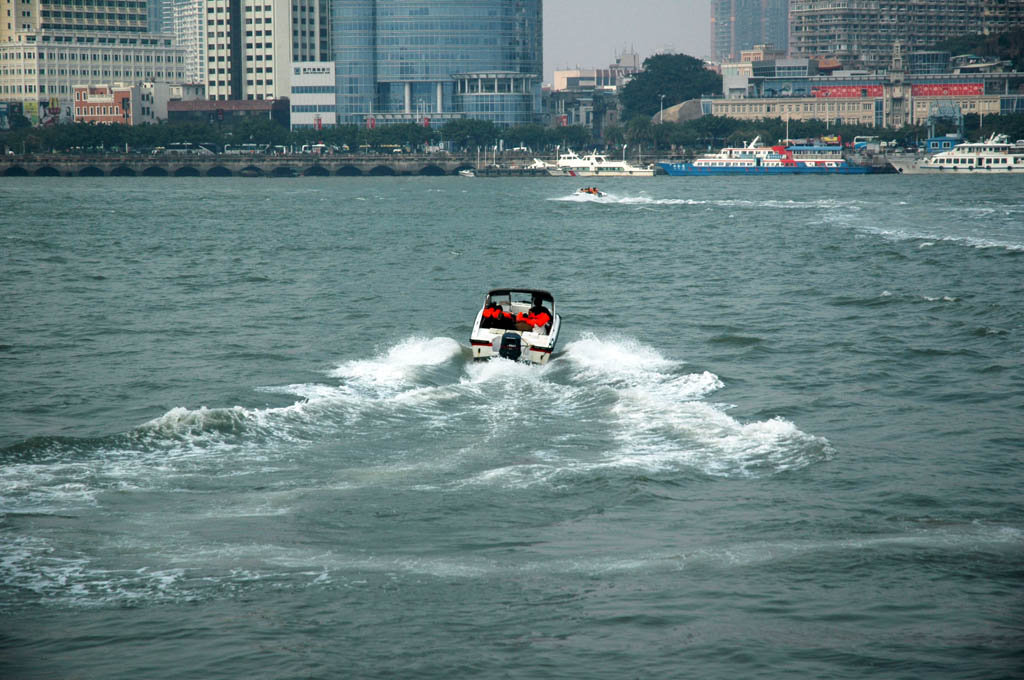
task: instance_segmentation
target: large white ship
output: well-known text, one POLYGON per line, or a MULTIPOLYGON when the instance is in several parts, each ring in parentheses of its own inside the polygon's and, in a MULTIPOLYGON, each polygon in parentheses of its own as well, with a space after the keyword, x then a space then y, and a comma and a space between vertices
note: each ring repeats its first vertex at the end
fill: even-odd
POLYGON ((842 146, 823 144, 797 145, 779 145, 765 146, 760 143, 760 136, 743 147, 726 147, 715 153, 704 154, 691 163, 677 162, 659 163, 670 176, 690 176, 732 174, 865 174, 880 171, 872 166, 851 164, 842 156, 842 146))
MULTIPOLYGON (((623 177, 627 176, 642 177, 649 177, 654 176, 656 170, 652 167, 645 167, 635 166, 624 160, 619 161, 611 160, 603 154, 594 153, 581 156, 571 150, 559 155, 556 164, 545 164, 550 174, 584 177, 623 177)), ((535 165, 544 161, 535 160, 535 165)))
POLYGON ((889 157, 888 161, 898 172, 908 174, 931 173, 960 174, 985 174, 1006 172, 1024 174, 1024 139, 1011 143, 1006 135, 993 135, 987 140, 982 142, 962 143, 949 150, 929 156, 898 155, 889 157))

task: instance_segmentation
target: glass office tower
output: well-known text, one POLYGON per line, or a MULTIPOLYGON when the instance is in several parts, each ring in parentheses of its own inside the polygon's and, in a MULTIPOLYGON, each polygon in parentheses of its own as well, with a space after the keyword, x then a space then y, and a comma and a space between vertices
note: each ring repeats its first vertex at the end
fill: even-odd
POLYGON ((424 123, 436 126, 452 118, 465 117, 488 119, 500 125, 516 125, 534 122, 540 112, 540 85, 542 70, 542 0, 332 0, 333 55, 336 66, 338 123, 375 125, 402 122, 424 123))

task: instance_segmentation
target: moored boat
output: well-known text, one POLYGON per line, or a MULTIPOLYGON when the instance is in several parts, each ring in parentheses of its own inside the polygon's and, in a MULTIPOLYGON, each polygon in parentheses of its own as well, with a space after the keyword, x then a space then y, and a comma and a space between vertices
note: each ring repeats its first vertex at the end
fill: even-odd
POLYGON ((691 163, 658 163, 671 176, 734 174, 866 174, 880 171, 873 166, 852 164, 842 155, 842 146, 829 144, 781 145, 764 146, 760 142, 760 136, 743 147, 725 147, 718 152, 701 156, 691 163))
POLYGON ((887 160, 897 172, 909 174, 972 174, 1013 173, 1024 174, 1024 139, 1011 143, 1005 134, 993 134, 987 141, 962 143, 946 151, 927 156, 903 154, 890 156, 887 160))
POLYGON ((545 364, 549 360, 557 342, 560 325, 560 316, 556 313, 554 297, 548 291, 524 288, 502 288, 489 291, 482 307, 476 317, 470 338, 473 359, 482 360, 498 357, 537 364, 545 364))
POLYGON ((565 176, 569 173, 567 173, 556 165, 548 163, 542 159, 534 158, 532 164, 526 167, 531 170, 542 170, 551 176, 565 176))
POLYGON ((605 177, 649 177, 654 176, 656 170, 652 167, 642 167, 633 165, 625 160, 609 160, 607 156, 595 152, 582 157, 570 150, 563 154, 559 154, 556 165, 563 173, 571 176, 590 177, 600 176, 605 177))

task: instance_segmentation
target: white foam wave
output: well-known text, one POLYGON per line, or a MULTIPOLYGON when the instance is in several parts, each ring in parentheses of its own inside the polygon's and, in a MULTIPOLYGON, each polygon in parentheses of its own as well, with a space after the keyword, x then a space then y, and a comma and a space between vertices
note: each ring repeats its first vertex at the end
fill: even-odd
POLYGON ((497 360, 483 362, 466 365, 466 375, 459 380, 464 384, 472 384, 476 385, 498 381, 516 381, 537 383, 543 380, 551 364, 539 367, 520 362, 497 360))
POLYGON ((949 234, 943 235, 932 232, 859 225, 855 228, 866 233, 875 235, 888 240, 897 242, 908 241, 920 241, 924 242, 918 247, 933 247, 936 242, 945 242, 982 250, 989 249, 1002 249, 1007 251, 1016 252, 1024 251, 1024 243, 1007 240, 996 237, 981 236, 962 234, 949 234))
POLYGON ((345 474, 357 475, 358 468, 382 472, 397 464, 404 467, 393 474, 369 474, 350 481, 359 485, 428 484, 440 489, 450 482, 507 485, 570 483, 589 470, 626 466, 651 471, 693 470, 714 475, 756 476, 773 474, 826 460, 834 453, 826 440, 807 434, 784 418, 742 423, 708 400, 724 384, 710 371, 687 370, 685 362, 665 356, 633 338, 584 335, 567 344, 565 351, 543 368, 509 361, 453 362, 465 350, 452 338, 409 338, 373 357, 348 360, 331 371, 341 384, 299 384, 263 388, 264 392, 296 395, 300 399, 282 407, 174 408, 125 434, 110 437, 83 456, 74 449, 43 464, 10 464, 0 471, 0 509, 10 512, 56 512, 95 505, 100 494, 112 490, 178 489, 191 487, 192 479, 252 474, 293 467, 295 452, 316 446, 340 432, 359 433, 359 441, 380 441, 386 450, 402 449, 396 457, 356 458, 345 474), (515 466, 500 462, 482 473, 479 450, 518 448, 515 466), (458 445, 444 454, 428 455, 422 447, 435 434, 458 445), (445 481, 429 479, 430 473, 444 474, 445 481))
POLYGON ((421 337, 411 337, 390 348, 382 355, 368 359, 360 359, 348 361, 340 365, 330 373, 331 377, 340 378, 363 384, 384 387, 400 387, 411 384, 415 379, 417 372, 424 367, 436 366, 450 360, 462 352, 462 347, 456 340, 446 337, 425 338, 421 337))
POLYGON ((711 542, 644 550, 625 555, 609 553, 600 546, 582 548, 544 558, 529 550, 503 551, 500 558, 484 553, 436 556, 403 554, 400 549, 373 554, 285 544, 179 544, 135 542, 116 566, 99 554, 67 553, 47 539, 24 536, 9 538, 0 552, 0 580, 10 589, 34 594, 41 602, 55 606, 84 608, 117 604, 200 601, 249 588, 365 587, 373 579, 427 578, 469 580, 529 574, 568 576, 642 572, 670 572, 694 569, 743 569, 802 559, 865 559, 864 554, 903 557, 937 552, 960 556, 973 551, 1019 555, 1024 543, 1024 530, 1014 527, 974 523, 905 531, 868 537, 853 535, 820 540, 771 539, 733 543, 711 542))
POLYGON ((832 198, 807 200, 751 199, 707 199, 685 198, 657 198, 644 195, 631 196, 609 193, 604 196, 597 196, 575 193, 564 196, 550 198, 549 200, 561 202, 592 203, 638 206, 705 206, 759 210, 825 210, 830 211, 841 210, 845 213, 861 211, 862 207, 857 200, 841 200, 832 198))
MULTIPOLYGON (((518 487, 541 483, 555 484, 578 473, 601 468, 631 467, 651 471, 694 469, 710 475, 735 476, 769 475, 812 464, 835 454, 827 440, 804 433, 791 422, 780 418, 744 423, 726 414, 726 406, 708 403, 705 399, 724 386, 720 378, 709 371, 685 373, 685 363, 662 356, 658 351, 631 338, 607 338, 588 334, 568 344, 563 357, 579 390, 570 398, 580 399, 602 389, 611 397, 605 416, 590 414, 590 418, 601 422, 618 445, 597 455, 555 456, 536 464, 505 466, 475 474, 468 483, 518 487)), ((518 371, 512 365, 493 369, 512 376, 518 371)))
POLYGON ((670 360, 663 357, 655 350, 629 337, 599 337, 591 333, 584 333, 581 338, 566 345, 565 358, 575 366, 579 372, 590 378, 598 378, 605 382, 614 382, 620 380, 629 382, 657 380, 682 365, 681 362, 670 360))
POLYGON ((655 391, 633 389, 624 393, 613 411, 619 421, 618 436, 622 448, 602 464, 609 466, 635 466, 654 471, 674 469, 683 466, 717 476, 760 476, 800 468, 831 456, 833 452, 826 439, 805 434, 789 421, 779 418, 742 424, 724 412, 724 407, 697 400, 678 401, 664 398, 655 391))

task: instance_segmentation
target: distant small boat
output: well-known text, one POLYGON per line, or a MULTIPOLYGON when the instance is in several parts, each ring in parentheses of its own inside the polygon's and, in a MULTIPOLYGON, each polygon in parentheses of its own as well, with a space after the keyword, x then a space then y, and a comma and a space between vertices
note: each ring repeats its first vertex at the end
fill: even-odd
POLYGON ((475 177, 476 175, 474 169, 464 169, 458 171, 458 174, 463 177, 475 177))
POLYGON ((577 193, 584 195, 599 197, 605 197, 607 194, 599 190, 595 187, 586 187, 584 188, 580 188, 577 193))

